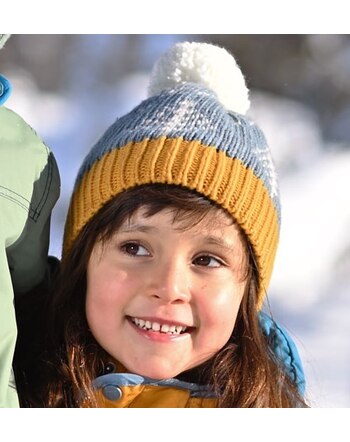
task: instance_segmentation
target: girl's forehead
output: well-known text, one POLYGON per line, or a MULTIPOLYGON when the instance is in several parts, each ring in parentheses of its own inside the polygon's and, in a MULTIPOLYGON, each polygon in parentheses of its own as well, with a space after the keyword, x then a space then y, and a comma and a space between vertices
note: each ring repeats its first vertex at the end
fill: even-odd
POLYGON ((239 228, 232 218, 224 210, 214 207, 204 213, 197 213, 193 211, 185 210, 179 210, 175 208, 169 207, 163 209, 154 214, 149 214, 147 207, 141 207, 134 212, 129 218, 124 221, 119 230, 126 231, 138 230, 149 231, 155 231, 164 228, 186 232, 190 231, 193 234, 199 234, 202 232, 215 232, 223 234, 225 232, 239 232, 239 228))
POLYGON ((175 224, 184 221, 192 219, 200 222, 207 223, 215 222, 224 225, 230 225, 234 224, 234 219, 223 210, 214 206, 204 212, 200 212, 195 210, 179 209, 175 207, 166 207, 151 215, 147 206, 141 206, 132 214, 127 222, 131 223, 138 219, 147 220, 151 223, 158 219, 168 220, 175 224))

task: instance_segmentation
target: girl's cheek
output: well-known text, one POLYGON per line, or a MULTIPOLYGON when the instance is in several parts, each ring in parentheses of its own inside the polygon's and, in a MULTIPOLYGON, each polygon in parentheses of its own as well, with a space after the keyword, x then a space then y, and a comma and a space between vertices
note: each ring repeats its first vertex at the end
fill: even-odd
POLYGON ((203 284, 197 297, 197 306, 199 310, 211 320, 212 319, 215 323, 218 317, 226 321, 235 316, 238 310, 244 293, 245 283, 238 283, 234 284, 231 279, 225 282, 227 283, 219 284, 203 284))

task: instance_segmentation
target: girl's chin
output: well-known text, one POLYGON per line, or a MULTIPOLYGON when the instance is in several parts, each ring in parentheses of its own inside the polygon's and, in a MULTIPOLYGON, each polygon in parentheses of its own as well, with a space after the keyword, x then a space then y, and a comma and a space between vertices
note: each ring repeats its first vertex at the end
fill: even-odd
POLYGON ((156 380, 161 380, 173 378, 179 375, 182 371, 167 370, 151 369, 146 369, 144 368, 140 370, 133 370, 135 371, 127 370, 130 372, 137 374, 146 378, 150 378, 156 380))
POLYGON ((167 358, 161 357, 157 357, 153 360, 149 359, 142 364, 134 363, 137 361, 126 361, 120 362, 115 356, 111 356, 110 361, 113 366, 113 371, 121 373, 130 373, 149 378, 156 380, 168 379, 173 378, 177 376, 188 369, 181 364, 176 368, 176 362, 170 363, 167 358))

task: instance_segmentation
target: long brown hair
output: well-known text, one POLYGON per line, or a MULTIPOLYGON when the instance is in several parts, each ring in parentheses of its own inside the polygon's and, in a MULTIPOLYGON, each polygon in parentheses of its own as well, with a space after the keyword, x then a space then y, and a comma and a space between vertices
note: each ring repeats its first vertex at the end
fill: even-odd
MULTIPOLYGON (((19 394, 22 406, 51 407, 79 407, 84 397, 85 406, 98 407, 92 383, 95 378, 103 373, 110 357, 97 343, 89 329, 85 314, 86 270, 93 247, 97 240, 106 240, 140 207, 146 208, 149 217, 167 207, 174 209, 174 217, 188 221, 188 227, 204 218, 208 213, 218 206, 199 194, 177 186, 155 185, 146 185, 126 191, 105 205, 95 217, 86 225, 61 265, 53 284, 48 307, 42 302, 42 332, 47 332, 46 349, 30 353, 37 358, 30 361, 22 356, 23 349, 28 343, 25 338, 26 332, 20 333, 15 367, 19 394)), ((258 276, 253 253, 242 231, 242 237, 246 250, 246 288, 231 338, 220 352, 201 366, 181 375, 182 379, 208 383, 213 386, 219 397, 218 407, 285 407, 306 406, 294 383, 274 355, 259 325, 256 303, 258 276)))

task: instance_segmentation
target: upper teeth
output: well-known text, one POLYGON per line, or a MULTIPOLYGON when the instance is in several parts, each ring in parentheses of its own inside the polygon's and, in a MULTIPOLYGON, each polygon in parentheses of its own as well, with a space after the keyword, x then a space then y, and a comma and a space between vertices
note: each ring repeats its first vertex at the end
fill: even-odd
POLYGON ((137 325, 138 327, 149 330, 158 331, 164 333, 179 334, 187 329, 187 327, 185 326, 176 325, 160 324, 156 322, 151 322, 147 320, 146 321, 144 320, 132 317, 131 319, 133 323, 137 325))

